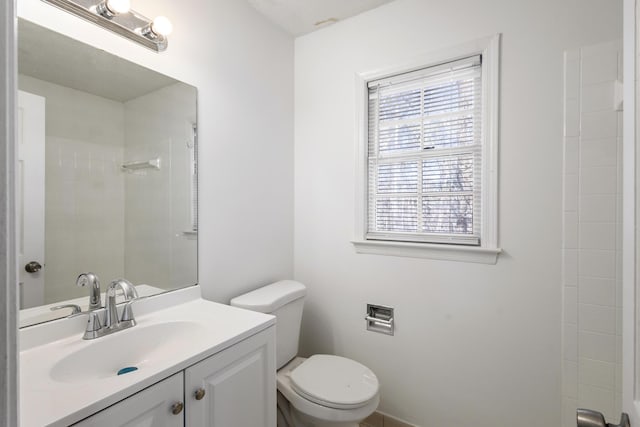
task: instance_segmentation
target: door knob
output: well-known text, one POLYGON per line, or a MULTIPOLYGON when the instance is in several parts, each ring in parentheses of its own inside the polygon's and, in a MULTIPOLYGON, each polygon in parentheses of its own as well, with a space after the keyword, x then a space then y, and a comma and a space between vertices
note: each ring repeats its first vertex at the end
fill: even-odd
POLYGON ((27 271, 29 273, 36 273, 42 269, 42 265, 36 261, 31 261, 25 265, 25 271, 27 271))
POLYGON ((614 424, 606 423, 605 419, 602 413, 586 409, 577 409, 577 427, 630 427, 630 422, 629 417, 626 413, 622 413, 621 419, 619 424, 615 425, 614 424))

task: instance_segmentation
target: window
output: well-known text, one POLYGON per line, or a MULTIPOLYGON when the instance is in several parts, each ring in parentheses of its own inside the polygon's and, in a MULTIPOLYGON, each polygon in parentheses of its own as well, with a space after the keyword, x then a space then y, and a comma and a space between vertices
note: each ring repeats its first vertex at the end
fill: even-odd
POLYGON ((366 91, 367 106, 363 113, 366 124, 362 137, 363 199, 359 214, 364 227, 354 243, 360 252, 383 253, 380 248, 401 247, 404 255, 415 256, 411 251, 428 249, 430 257, 452 259, 451 250, 467 251, 466 261, 471 253, 493 256, 493 263, 498 253, 496 236, 497 86, 497 37, 484 50, 451 56, 453 60, 441 60, 408 72, 398 72, 374 78, 364 77, 362 83, 366 91), (443 251, 448 255, 432 256, 443 251))
POLYGON ((192 138, 188 141, 190 174, 190 224, 192 232, 198 232, 198 172, 197 168, 198 154, 198 140, 197 127, 195 123, 190 124, 192 138))

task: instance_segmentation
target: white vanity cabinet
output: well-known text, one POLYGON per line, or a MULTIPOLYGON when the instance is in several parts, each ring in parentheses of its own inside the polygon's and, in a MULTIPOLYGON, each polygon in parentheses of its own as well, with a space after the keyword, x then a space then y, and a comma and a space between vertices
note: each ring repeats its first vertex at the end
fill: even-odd
POLYGON ((180 372, 133 395, 95 414, 74 425, 74 427, 113 427, 117 426, 136 427, 184 427, 183 409, 178 412, 178 405, 182 405, 184 392, 183 387, 183 373, 180 372), (178 414, 173 414, 174 410, 178 414))
POLYGON ((185 370, 185 418, 187 427, 276 427, 276 382, 275 349, 275 327, 271 327, 266 330, 249 338, 194 365, 185 370))
POLYGON ((230 427, 276 427, 275 327, 270 327, 189 367, 184 370, 141 391, 73 425, 83 427, 230 427))

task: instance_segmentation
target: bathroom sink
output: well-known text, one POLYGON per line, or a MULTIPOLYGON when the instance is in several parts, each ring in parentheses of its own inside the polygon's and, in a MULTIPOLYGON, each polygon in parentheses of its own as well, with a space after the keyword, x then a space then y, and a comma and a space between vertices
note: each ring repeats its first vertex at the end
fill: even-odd
POLYGON ((94 383, 103 379, 114 378, 118 376, 118 372, 125 368, 137 368, 123 375, 136 375, 148 368, 170 359, 204 333, 205 329, 200 323, 188 321, 174 321, 163 323, 156 323, 145 326, 140 325, 108 336, 84 342, 86 344, 61 359, 51 367, 50 374, 51 379, 57 382, 68 383, 94 383))
POLYGON ((195 286, 140 300, 133 306, 138 325, 92 340, 82 340, 87 321, 86 315, 79 316, 20 329, 20 406, 22 427, 59 426, 71 425, 159 382, 275 324, 275 319, 260 313, 243 310, 201 299, 199 288, 195 286), (118 374, 124 368, 126 373, 118 374))

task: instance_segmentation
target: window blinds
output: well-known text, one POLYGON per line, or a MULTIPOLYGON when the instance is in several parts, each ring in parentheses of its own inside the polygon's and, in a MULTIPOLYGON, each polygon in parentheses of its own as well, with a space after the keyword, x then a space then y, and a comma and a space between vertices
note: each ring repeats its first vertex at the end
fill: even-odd
POLYGON ((367 239, 480 245, 481 163, 481 111, 481 56, 464 59, 368 83, 368 198, 367 239))

